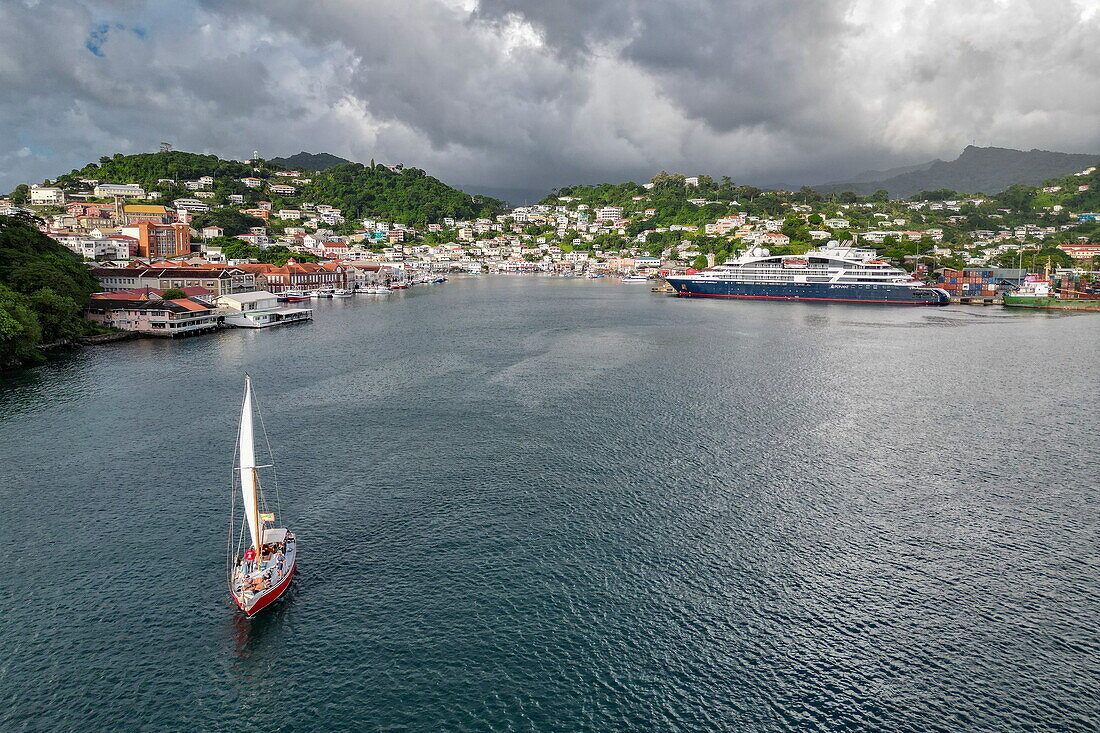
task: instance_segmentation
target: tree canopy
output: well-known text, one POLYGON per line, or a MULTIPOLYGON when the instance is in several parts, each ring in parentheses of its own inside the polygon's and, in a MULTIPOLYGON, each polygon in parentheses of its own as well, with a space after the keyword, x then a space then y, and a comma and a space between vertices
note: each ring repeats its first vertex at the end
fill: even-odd
POLYGON ((99 288, 78 255, 38 231, 34 219, 0 216, 0 369, 41 360, 38 345, 70 339, 85 333, 88 328, 81 316, 90 294, 99 288))

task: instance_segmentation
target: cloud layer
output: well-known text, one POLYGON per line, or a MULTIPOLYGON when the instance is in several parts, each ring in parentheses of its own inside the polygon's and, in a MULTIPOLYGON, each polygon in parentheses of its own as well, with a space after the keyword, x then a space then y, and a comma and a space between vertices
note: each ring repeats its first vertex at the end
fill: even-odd
POLYGON ((1100 0, 1007 0, 976 4, 945 0, 602 0, 599 4, 576 0, 319 0, 306 4, 284 0, 182 0, 173 3, 10 0, 0 8, 0 191, 58 174, 108 153, 150 151, 163 139, 183 149, 244 158, 255 148, 268 157, 305 150, 421 166, 445 180, 474 189, 542 189, 574 182, 649 178, 658 169, 731 175, 737 182, 802 184, 955 154, 968 143, 1100 153, 1100 0))

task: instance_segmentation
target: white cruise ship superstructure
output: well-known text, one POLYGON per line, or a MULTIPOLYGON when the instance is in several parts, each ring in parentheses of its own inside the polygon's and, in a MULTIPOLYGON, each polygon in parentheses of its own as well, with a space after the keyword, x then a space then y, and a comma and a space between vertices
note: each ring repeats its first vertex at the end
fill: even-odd
POLYGON ((950 302, 948 293, 943 289, 926 286, 905 271, 879 259, 875 251, 829 242, 826 246, 811 250, 803 255, 773 255, 764 247, 750 247, 737 258, 692 274, 668 276, 667 280, 680 296, 700 297, 823 301, 918 305, 944 305, 950 302))

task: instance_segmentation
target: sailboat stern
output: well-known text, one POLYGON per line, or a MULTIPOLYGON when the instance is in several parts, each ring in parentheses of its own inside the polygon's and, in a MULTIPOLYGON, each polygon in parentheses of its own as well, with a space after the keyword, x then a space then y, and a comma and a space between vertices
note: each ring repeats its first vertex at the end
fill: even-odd
POLYGON ((284 539, 283 552, 284 559, 281 566, 277 560, 269 558, 261 561, 257 567, 241 567, 230 588, 233 599, 238 608, 250 618, 254 616, 280 598, 290 587, 296 567, 297 541, 292 535, 288 537, 285 529, 265 530, 265 539, 272 537, 272 533, 278 534, 284 539))

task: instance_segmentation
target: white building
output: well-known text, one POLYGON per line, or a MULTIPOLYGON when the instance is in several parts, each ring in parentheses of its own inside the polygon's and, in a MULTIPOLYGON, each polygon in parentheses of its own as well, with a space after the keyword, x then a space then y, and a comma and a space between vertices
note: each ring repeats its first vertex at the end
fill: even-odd
POLYGON ((135 184, 122 184, 100 183, 93 190, 93 195, 98 198, 110 198, 114 197, 131 198, 141 198, 147 195, 142 187, 135 184))
POLYGON ((278 295, 265 291, 256 291, 218 296, 215 300, 219 314, 227 325, 248 328, 260 328, 287 323, 306 321, 312 319, 313 311, 309 308, 278 307, 278 295))
POLYGON ((623 207, 603 207, 595 211, 596 220, 601 220, 614 221, 622 218, 624 211, 623 207))
POLYGON ((61 204, 65 204, 65 193, 60 187, 51 187, 35 185, 30 187, 30 203, 38 205, 61 204))
POLYGON ((70 250, 88 260, 118 260, 129 259, 130 255, 129 244, 124 240, 104 238, 90 238, 74 238, 65 240, 61 242, 70 250))

